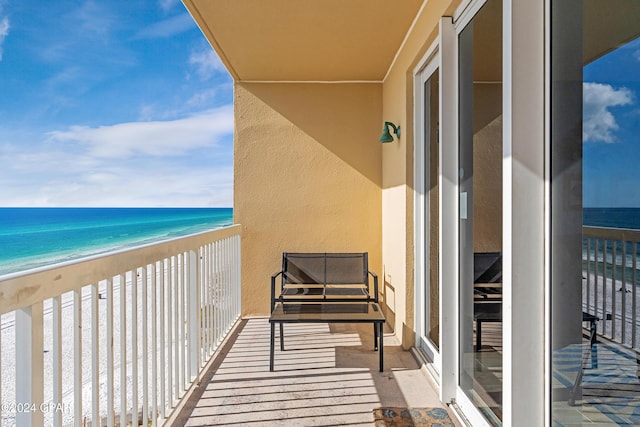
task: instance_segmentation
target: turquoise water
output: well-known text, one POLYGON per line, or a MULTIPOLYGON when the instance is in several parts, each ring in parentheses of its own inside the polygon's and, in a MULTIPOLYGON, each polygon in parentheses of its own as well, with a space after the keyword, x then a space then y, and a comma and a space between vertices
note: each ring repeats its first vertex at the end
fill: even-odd
POLYGON ((231 208, 0 208, 0 275, 66 261, 191 234, 215 228, 231 225, 233 221, 233 212, 231 208))
MULTIPOLYGON (((233 210, 229 208, 0 208, 0 275, 140 245, 230 225, 233 223, 233 210)), ((584 225, 640 229, 640 208, 584 208, 584 225)))

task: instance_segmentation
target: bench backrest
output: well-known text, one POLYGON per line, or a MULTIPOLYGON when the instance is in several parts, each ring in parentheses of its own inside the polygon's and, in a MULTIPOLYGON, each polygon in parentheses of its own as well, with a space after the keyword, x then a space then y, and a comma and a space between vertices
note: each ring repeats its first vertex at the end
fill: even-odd
POLYGON ((368 284, 368 253, 283 253, 282 279, 284 284, 368 284))
POLYGON ((502 283, 502 256, 500 252, 480 252, 478 253, 474 253, 474 283, 502 283))

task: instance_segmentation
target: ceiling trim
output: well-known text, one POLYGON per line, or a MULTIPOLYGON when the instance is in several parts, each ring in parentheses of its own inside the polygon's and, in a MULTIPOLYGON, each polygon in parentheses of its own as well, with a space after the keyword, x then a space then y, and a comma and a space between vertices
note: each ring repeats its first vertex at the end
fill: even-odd
POLYGON ((429 1, 423 1, 419 9, 415 15, 406 33, 392 60, 386 73, 382 80, 382 82, 386 81, 399 56, 413 31, 416 25, 419 18, 422 14, 428 2, 429 1))

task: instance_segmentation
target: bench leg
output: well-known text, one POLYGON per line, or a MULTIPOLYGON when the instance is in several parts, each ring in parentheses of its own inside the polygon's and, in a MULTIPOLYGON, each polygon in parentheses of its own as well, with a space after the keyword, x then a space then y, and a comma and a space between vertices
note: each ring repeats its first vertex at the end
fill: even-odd
POLYGON ((480 320, 476 320, 476 350, 474 351, 478 352, 481 350, 482 346, 481 341, 482 343, 482 321, 480 320))
POLYGON ((384 346, 383 339, 383 324, 382 322, 378 322, 375 326, 376 326, 378 331, 379 347, 379 368, 380 372, 384 372, 383 351, 384 353, 383 346, 384 346))
POLYGON ((374 334, 374 351, 377 351, 378 349, 378 327, 377 323, 375 323, 373 324, 374 334))
POLYGON ((597 346, 593 345, 597 343, 597 325, 596 320, 590 320, 590 337, 591 357, 592 369, 598 369, 598 363, 597 346))
POLYGON ((275 342, 274 344, 275 338, 275 325, 272 321, 272 323, 270 323, 270 365, 269 369, 271 373, 272 372, 274 371, 274 348, 275 342))
POLYGON ((283 324, 282 322, 279 324, 280 328, 280 350, 283 351, 284 351, 284 337, 283 324))

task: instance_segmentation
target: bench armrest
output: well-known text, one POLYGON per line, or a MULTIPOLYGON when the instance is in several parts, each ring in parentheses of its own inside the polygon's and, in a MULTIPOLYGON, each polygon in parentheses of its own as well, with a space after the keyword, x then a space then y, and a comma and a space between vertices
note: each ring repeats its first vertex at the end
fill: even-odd
POLYGON ((368 274, 372 276, 374 281, 374 302, 378 303, 379 302, 378 289, 378 276, 374 273, 370 271, 368 271, 368 274))
POLYGON ((274 273, 271 277, 271 295, 270 310, 272 313, 275 307, 275 298, 276 300, 275 294, 276 278, 283 273, 281 270, 280 272, 274 273))

